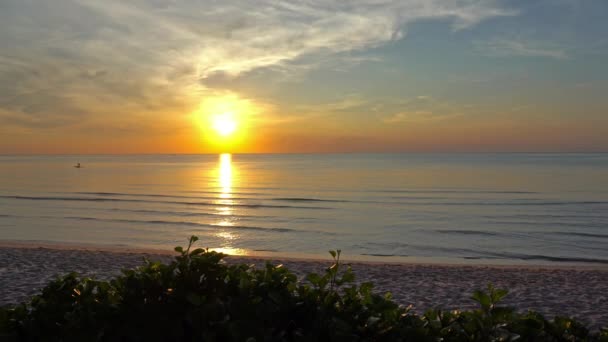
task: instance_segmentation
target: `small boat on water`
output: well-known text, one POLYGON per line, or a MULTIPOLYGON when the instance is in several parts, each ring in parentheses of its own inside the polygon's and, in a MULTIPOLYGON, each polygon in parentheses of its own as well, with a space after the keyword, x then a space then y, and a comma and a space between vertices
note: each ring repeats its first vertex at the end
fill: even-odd
POLYGON ((82 168, 82 167, 80 163, 76 163, 78 164, 74 165, 75 168, 82 168))

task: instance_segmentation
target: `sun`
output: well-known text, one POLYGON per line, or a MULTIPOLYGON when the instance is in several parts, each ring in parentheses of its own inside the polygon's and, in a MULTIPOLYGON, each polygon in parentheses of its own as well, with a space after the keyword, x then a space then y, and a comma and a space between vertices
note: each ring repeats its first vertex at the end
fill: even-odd
POLYGON ((192 132, 199 137, 201 146, 206 151, 211 151, 220 153, 229 152, 234 152, 246 146, 251 140, 251 131, 254 119, 261 112, 257 105, 250 100, 239 96, 230 92, 229 94, 211 95, 201 98, 199 104, 192 112, 192 119, 197 130, 192 132))
POLYGON ((234 133, 237 127, 237 124, 232 115, 225 113, 226 114, 216 115, 213 119, 212 124, 212 128, 220 135, 225 137, 229 136, 234 133))

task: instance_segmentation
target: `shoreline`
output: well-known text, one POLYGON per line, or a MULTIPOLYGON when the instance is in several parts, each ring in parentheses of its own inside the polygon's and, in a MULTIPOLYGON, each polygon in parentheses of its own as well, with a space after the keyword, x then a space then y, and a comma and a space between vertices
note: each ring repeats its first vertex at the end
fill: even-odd
MULTIPOLYGON (((413 311, 419 313, 434 307, 448 310, 477 308, 470 298, 475 289, 483 289, 492 282, 496 287, 508 289, 509 294, 503 303, 520 311, 533 310, 538 311, 550 319, 557 315, 573 316, 594 330, 608 325, 608 274, 608 270, 587 267, 495 265, 432 264, 377 262, 362 262, 343 260, 344 264, 352 266, 357 282, 373 281, 376 293, 391 292, 394 301, 403 305, 413 305, 413 311)), ((4 288, 0 296, 0 305, 20 302, 39 292, 41 288, 58 275, 65 274, 72 271, 106 280, 119 274, 121 269, 136 267, 143 264, 143 257, 166 262, 170 261, 175 252, 150 249, 63 244, 33 243, 0 241, 0 288, 4 288)), ((268 261, 283 264, 301 279, 307 274, 313 272, 320 273, 331 264, 331 259, 301 259, 286 257, 242 256, 230 256, 225 259, 227 263, 245 263, 261 266, 268 261)))
MULTIPOLYGON (((465 259, 457 261, 448 258, 400 257, 381 257, 355 256, 342 254, 341 261, 347 264, 359 264, 372 266, 377 265, 415 265, 428 266, 488 268, 515 269, 532 269, 589 270, 608 272, 608 264, 578 263, 571 262, 535 263, 528 262, 514 263, 505 262, 497 263, 490 261, 482 262, 478 259, 473 260, 465 259)), ((0 249, 7 248, 42 249, 90 251, 123 254, 141 254, 174 257, 177 253, 171 248, 166 249, 139 247, 124 245, 101 245, 86 243, 78 243, 24 240, 0 240, 0 249)), ((309 254, 261 251, 247 251, 251 254, 232 254, 224 252, 232 259, 255 259, 272 261, 281 260, 288 260, 294 262, 323 262, 330 263, 331 259, 328 252, 326 257, 309 254)), ((188 241, 184 241, 181 246, 185 247, 188 241)), ((195 243, 194 248, 203 247, 195 243)))

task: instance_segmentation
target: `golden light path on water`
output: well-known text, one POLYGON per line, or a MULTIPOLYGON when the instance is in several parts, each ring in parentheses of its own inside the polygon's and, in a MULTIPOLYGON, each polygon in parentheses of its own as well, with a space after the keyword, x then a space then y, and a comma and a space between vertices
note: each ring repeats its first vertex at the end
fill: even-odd
MULTIPOLYGON (((218 209, 220 214, 225 216, 225 218, 219 221, 216 225, 229 227, 234 225, 233 219, 231 216, 233 213, 232 205, 235 204, 232 194, 233 181, 234 175, 232 161, 232 155, 227 153, 219 154, 219 164, 216 173, 217 186, 219 189, 218 199, 217 203, 224 205, 218 209)), ((215 235, 223 241, 222 246, 218 248, 214 248, 214 250, 227 254, 236 255, 246 255, 246 253, 243 249, 231 247, 234 240, 238 239, 239 235, 226 229, 220 229, 215 235)))
POLYGON ((220 162, 219 169, 219 185, 221 189, 220 198, 227 199, 231 198, 232 178, 232 158, 231 154, 221 154, 219 164, 220 162))

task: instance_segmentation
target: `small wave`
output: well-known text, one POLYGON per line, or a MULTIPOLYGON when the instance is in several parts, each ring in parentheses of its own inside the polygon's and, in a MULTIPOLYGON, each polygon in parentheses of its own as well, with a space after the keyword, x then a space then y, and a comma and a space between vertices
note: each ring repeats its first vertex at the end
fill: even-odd
POLYGON ((107 198, 92 198, 70 197, 55 197, 47 196, 43 197, 23 196, 13 196, 1 195, 0 198, 12 199, 25 200, 31 200, 54 201, 80 201, 103 202, 109 201, 126 202, 148 202, 144 200, 119 199, 107 198))
MULTIPOLYGON (((591 258, 581 257, 565 257, 533 254, 510 253, 506 252, 502 253, 485 251, 478 251, 477 253, 481 259, 487 258, 492 259, 509 259, 529 261, 533 261, 537 260, 542 261, 558 262, 567 263, 591 263, 608 264, 608 260, 604 259, 591 258)), ((469 258, 472 256, 468 256, 469 258)))
POLYGON ((339 202, 345 203, 350 202, 352 201, 344 200, 323 199, 311 198, 272 198, 272 200, 279 201, 300 202, 336 202, 341 203, 339 202))
MULTIPOLYGON (((123 193, 101 192, 73 192, 73 194, 87 195, 104 196, 132 197, 141 197, 164 198, 170 198, 193 199, 198 199, 217 200, 222 198, 206 196, 208 197, 198 196, 190 196, 176 195, 154 194, 130 193, 123 193)), ((230 197, 230 200, 257 200, 261 198, 235 197, 230 197)))
POLYGON ((541 255, 522 255, 514 257, 523 260, 542 260, 556 262, 584 263, 608 264, 608 260, 604 259, 589 258, 577 257, 560 257, 541 255))
POLYGON ((574 201, 530 202, 460 202, 457 201, 453 202, 415 202, 401 203, 405 205, 416 206, 552 206, 593 205, 603 205, 608 204, 608 201, 574 201))
POLYGON ((171 202, 162 202, 160 203, 178 204, 198 206, 228 207, 239 207, 255 209, 260 208, 268 208, 291 209, 302 209, 323 210, 334 209, 329 207, 305 206, 276 205, 256 204, 225 204, 219 203, 197 202, 171 202))
POLYGON ((496 236, 500 235, 499 233, 483 231, 465 230, 452 230, 447 229, 443 230, 435 230, 435 232, 443 234, 452 234, 469 235, 473 235, 492 236, 496 236))
POLYGON ((488 219, 536 219, 534 220, 543 219, 587 219, 608 219, 608 215, 594 215, 586 213, 584 214, 520 214, 498 215, 485 215, 481 217, 488 219))
POLYGON ((411 246, 410 244, 398 242, 368 242, 364 243, 358 243, 353 245, 353 247, 358 248, 370 250, 377 250, 382 249, 384 250, 400 248, 406 248, 411 246))
MULTIPOLYGON (((284 190, 284 188, 278 187, 246 187, 236 186, 231 188, 234 192, 233 193, 262 195, 262 192, 255 192, 256 191, 277 191, 284 190), (254 192, 252 192, 249 190, 253 190, 254 192)), ((213 190, 184 190, 180 192, 187 193, 222 193, 222 187, 211 187, 208 189, 215 189, 213 190)))
MULTIPOLYGON (((461 258, 469 260, 498 259, 532 261, 546 261, 558 263, 574 263, 597 264, 608 264, 608 260, 603 259, 576 257, 561 257, 542 255, 521 255, 499 254, 487 254, 489 255, 473 256, 461 256, 461 258)), ((402 254, 393 254, 371 253, 362 253, 363 256, 388 257, 407 257, 410 255, 402 254)))
MULTIPOLYGON (((131 195, 126 193, 108 192, 74 192, 72 193, 79 194, 93 195, 106 196, 116 196, 131 195)), ((134 195, 138 195, 136 194, 131 194, 134 195)))
POLYGON ((582 237, 599 238, 604 238, 608 239, 608 234, 597 234, 593 233, 575 232, 550 232, 550 234, 562 235, 569 236, 578 236, 582 237))
POLYGON ((496 225, 527 226, 552 227, 550 226, 559 227, 587 228, 602 228, 607 225, 602 223, 582 222, 551 222, 521 221, 488 221, 489 224, 496 225))
MULTIPOLYGON (((214 195, 223 194, 226 192, 220 191, 179 191, 180 193, 201 194, 210 194, 214 195)), ((233 195, 242 195, 257 196, 261 196, 265 195, 264 193, 254 192, 245 192, 231 191, 230 193, 233 195)))
POLYGON ((524 191, 504 191, 480 190, 368 190, 364 192, 390 193, 412 193, 416 194, 433 193, 447 193, 454 194, 452 193, 461 194, 538 194, 538 192, 524 191))
MULTIPOLYGON (((362 248, 376 250, 380 249, 387 250, 385 249, 394 250, 406 247, 414 250, 435 251, 436 256, 453 258, 474 259, 494 259, 513 260, 536 261, 545 261, 559 263, 581 263, 608 264, 608 259, 580 257, 566 257, 546 255, 487 251, 464 248, 456 248, 432 246, 414 245, 409 245, 398 243, 386 242, 388 243, 371 243, 364 246, 357 246, 362 248)), ((406 257, 411 255, 400 253, 378 253, 374 251, 371 251, 360 254, 368 256, 389 257, 395 256, 400 257, 406 257)), ((415 252, 414 255, 420 255, 415 252)))
POLYGON ((249 230, 262 231, 285 232, 298 232, 297 230, 286 228, 272 228, 268 227, 246 226, 233 226, 212 224, 208 224, 184 221, 175 221, 153 220, 142 220, 120 219, 111 219, 90 217, 70 216, 63 216, 64 219, 87 221, 111 222, 124 223, 145 224, 156 225, 175 225, 190 226, 208 228, 222 228, 234 230, 249 230))
MULTIPOLYGON (((466 254, 461 257, 466 258, 493 259, 515 260, 534 261, 546 261, 562 263, 591 263, 608 264, 608 260, 604 259, 580 257, 566 257, 535 254, 528 254, 504 252, 497 252, 477 250, 461 249, 454 249, 457 253, 466 254)), ((449 247, 443 250, 450 251, 449 247)))
POLYGON ((374 253, 363 253, 360 255, 366 256, 383 257, 387 257, 402 256, 404 257, 408 255, 400 255, 392 254, 374 253))
MULTIPOLYGON (((108 211, 124 212, 135 213, 149 214, 166 215, 170 215, 187 217, 194 216, 226 216, 222 214, 207 213, 193 212, 187 212, 165 211, 154 210, 138 209, 132 209, 112 208, 106 209, 101 207, 101 210, 108 211)), ((238 215, 231 215, 231 217, 240 216, 238 215)), ((100 209, 98 208, 92 208, 95 209, 100 209)))
POLYGON ((298 209, 304 209, 321 210, 334 209, 329 207, 298 206, 280 205, 252 204, 248 204, 234 203, 230 204, 203 202, 191 202, 169 201, 154 201, 139 199, 100 198, 74 197, 51 197, 49 196, 45 197, 23 196, 0 196, 0 198, 16 199, 21 200, 31 200, 54 201, 68 201, 103 202, 120 202, 143 203, 158 203, 182 205, 202 206, 223 207, 239 207, 255 209, 260 208, 298 209))
MULTIPOLYGON (((210 217, 226 217, 226 214, 212 213, 195 212, 173 211, 147 210, 148 209, 134 209, 112 208, 86 208, 89 210, 93 209, 97 210, 112 211, 120 212, 139 213, 147 214, 168 215, 187 217, 212 216, 210 217)), ((266 219, 272 219, 276 216, 268 216, 248 215, 230 214, 230 217, 235 218, 243 218, 266 219)))
POLYGON ((450 200, 450 199, 454 200, 454 198, 447 197, 443 197, 423 196, 387 196, 386 198, 394 200, 445 200, 450 200))
POLYGON ((172 198, 194 198, 192 199, 201 198, 217 198, 215 197, 208 197, 190 196, 176 195, 154 194, 132 193, 105 192, 70 192, 69 194, 93 195, 98 196, 108 196, 131 197, 149 197, 172 198))

